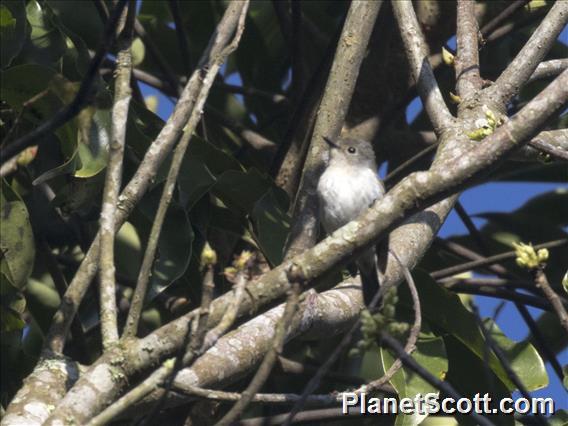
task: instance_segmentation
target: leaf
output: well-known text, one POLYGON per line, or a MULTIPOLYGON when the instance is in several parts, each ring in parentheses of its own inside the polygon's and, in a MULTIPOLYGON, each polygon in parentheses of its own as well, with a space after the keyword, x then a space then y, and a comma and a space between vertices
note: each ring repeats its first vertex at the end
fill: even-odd
MULTIPOLYGON (((448 369, 448 362, 443 338, 435 336, 432 332, 426 331, 424 326, 422 331, 419 335, 416 345, 416 349, 411 355, 413 359, 434 376, 443 380, 448 369)), ((414 399, 420 393, 423 397, 428 393, 439 394, 438 390, 429 384, 413 371, 403 366, 393 377, 390 382, 398 394, 399 399, 406 398, 414 399)), ((416 425, 420 423, 427 417, 428 413, 419 413, 418 411, 412 414, 400 414, 396 416, 395 425, 400 426, 405 426, 416 425)), ((381 348, 379 352, 379 356, 381 360, 383 371, 387 371, 392 365, 396 358, 385 349, 381 348)))
MULTIPOLYGON (((473 400, 476 394, 480 396, 487 394, 491 396, 493 403, 491 409, 495 408, 495 401, 512 396, 510 391, 483 359, 474 354, 469 348, 452 335, 445 335, 444 340, 448 356, 449 368, 446 379, 462 396, 473 400)), ((496 413, 496 415, 489 415, 488 419, 497 425, 508 426, 513 426, 515 423, 513 416, 496 413)), ((467 415, 462 415, 455 413, 460 425, 475 425, 478 424, 467 415)), ((441 395, 442 398, 448 395, 441 395)))
POLYGON ((5 68, 9 66, 12 61, 21 50, 25 42, 28 28, 25 11, 25 2, 22 0, 17 1, 3 2, 0 6, 0 68, 5 68))
MULTIPOLYGON (((451 334, 461 342, 474 354, 480 359, 484 360, 486 348, 485 341, 473 314, 465 308, 456 294, 452 293, 440 286, 426 273, 420 270, 414 270, 413 275, 418 283, 419 294, 423 315, 429 322, 433 329, 437 328, 451 334)), ((496 327, 494 330, 495 338, 503 348, 512 367, 529 391, 539 389, 548 384, 548 377, 541 358, 533 346, 524 341, 516 343, 504 337, 496 327)), ((510 390, 515 388, 497 358, 491 353, 488 363, 491 369, 510 390)), ((412 306, 410 297, 407 287, 403 286, 399 290, 400 299, 410 308, 412 306)))
MULTIPOLYGON (((172 283, 183 275, 187 268, 191 256, 194 234, 185 211, 177 202, 172 201, 167 211, 160 236, 155 260, 153 266, 149 289, 146 300, 150 301, 167 288, 172 283)), ((140 236, 142 241, 147 242, 162 191, 161 185, 149 193, 142 201, 132 217, 132 222, 140 236)))
POLYGON ((254 205, 251 216, 253 221, 255 231, 256 239, 263 253, 271 265, 277 265, 281 263, 283 259, 283 250, 289 232, 290 224, 290 217, 280 205, 273 190, 269 189, 254 205))
POLYGON ((47 65, 54 65, 63 55, 66 49, 66 45, 64 36, 57 26, 52 21, 52 12, 49 6, 45 3, 40 3, 35 0, 30 0, 26 6, 27 17, 31 30, 30 36, 24 45, 17 59, 21 63, 33 63, 47 65))
POLYGON ((207 167, 201 160, 192 157, 186 156, 183 161, 182 167, 183 173, 181 172, 178 180, 180 188, 184 193, 184 204, 187 210, 191 210, 195 203, 213 187, 217 181, 215 177, 207 167))
POLYGON ((35 255, 35 247, 33 234, 26 206, 17 193, 15 193, 6 181, 2 179, 0 198, 0 212, 2 224, 2 231, 0 234, 0 247, 1 253, 0 266, 0 270, 11 285, 18 289, 22 289, 25 285, 33 267, 35 255))

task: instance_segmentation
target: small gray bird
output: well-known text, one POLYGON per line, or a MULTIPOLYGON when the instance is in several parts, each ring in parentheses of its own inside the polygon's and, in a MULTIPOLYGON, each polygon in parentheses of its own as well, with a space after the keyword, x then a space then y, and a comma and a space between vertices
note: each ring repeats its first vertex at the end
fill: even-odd
MULTIPOLYGON (((385 192, 383 184, 377 175, 377 166, 372 146, 369 142, 355 139, 340 139, 336 142, 324 137, 330 148, 330 157, 328 165, 318 182, 317 191, 319 202, 320 219, 325 231, 329 234, 356 218, 363 212, 370 207, 375 200, 383 196, 385 192)), ((368 307, 379 288, 376 251, 374 247, 361 255, 356 262, 361 276, 364 302, 368 307)))

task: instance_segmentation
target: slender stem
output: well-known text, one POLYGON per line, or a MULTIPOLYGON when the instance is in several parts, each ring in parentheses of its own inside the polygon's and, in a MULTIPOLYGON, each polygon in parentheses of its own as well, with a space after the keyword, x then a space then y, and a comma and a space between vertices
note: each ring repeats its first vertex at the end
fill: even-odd
POLYGON ((173 370, 174 363, 174 359, 169 359, 164 362, 161 367, 155 371, 145 380, 120 398, 87 423, 87 426, 102 426, 107 424, 124 412, 130 407, 163 384, 173 370))
MULTIPOLYGON (((391 253, 403 270, 411 295, 414 312, 414 322, 412 326, 404 348, 405 353, 409 355, 416 349, 416 344, 421 328, 421 308, 420 301, 416 285, 410 272, 407 267, 403 264, 395 253, 392 250, 391 253)), ((402 366, 402 361, 399 356, 381 378, 374 380, 355 391, 356 393, 369 392, 378 389, 385 384, 389 382, 396 373, 402 366)))
POLYGON ((239 418, 254 396, 266 381, 283 348, 288 328, 298 308, 299 300, 299 296, 301 292, 301 283, 297 282, 293 282, 290 287, 288 294, 287 301, 281 318, 275 331, 271 348, 266 354, 256 373, 246 389, 242 393, 240 398, 220 421, 215 424, 218 426, 226 426, 230 425, 239 418))
POLYGON ((189 44, 189 39, 179 8, 179 0, 169 0, 168 4, 170 9, 171 14, 174 20, 176 33, 180 50, 181 56, 182 61, 186 75, 190 75, 191 66, 189 44))
POLYGON ((192 135, 201 118, 204 104, 217 73, 226 58, 237 46, 244 29, 244 20, 248 6, 248 1, 243 3, 232 3, 228 6, 240 9, 239 23, 233 39, 220 55, 208 69, 204 77, 196 73, 191 77, 200 81, 201 87, 191 115, 178 145, 175 150, 171 164, 150 234, 147 247, 144 256, 128 317, 124 335, 125 338, 135 335, 138 325, 154 259, 163 222, 174 192, 175 186, 185 153, 192 135))
MULTIPOLYGON (((513 369, 513 368, 503 351, 495 341, 492 335, 492 331, 487 329, 483 321, 480 317, 477 307, 473 304, 470 305, 475 315, 476 320, 485 340, 486 345, 491 349, 499 361, 509 378, 517 388, 524 398, 530 401, 531 397, 530 394, 519 377, 513 369)), ((538 413, 536 417, 539 424, 544 425, 548 424, 538 413)))
POLYGON ((85 106, 89 101, 92 94, 93 84, 104 58, 112 45, 114 38, 116 26, 124 8, 127 4, 127 0, 119 0, 110 17, 103 33, 101 44, 91 61, 88 69, 74 98, 71 103, 65 106, 60 110, 51 118, 20 138, 12 142, 0 150, 0 162, 3 163, 30 146, 49 140, 43 137, 49 133, 54 131, 76 116, 85 106))
POLYGON ((531 1, 529 0, 514 0, 504 9, 481 28, 480 32, 484 38, 485 37, 492 32, 503 22, 518 10, 531 1))
POLYGON ((553 290, 549 283, 546 275, 544 272, 543 268, 539 267, 534 272, 534 278, 536 286, 541 289, 545 296, 548 300, 552 306, 555 312, 558 316, 561 324, 568 334, 568 314, 559 295, 553 290))
POLYGON ((521 87, 529 78, 555 42, 558 36, 568 22, 568 2, 562 1, 554 3, 551 9, 538 27, 532 34, 530 38, 510 64, 506 68, 493 85, 486 89, 486 97, 492 100, 501 108, 519 91, 521 87))
MULTIPOLYGON (((404 366, 414 372, 428 383, 441 391, 448 396, 454 398, 455 402, 459 400, 463 397, 447 382, 441 380, 432 374, 411 357, 397 340, 389 335, 385 332, 381 330, 381 342, 395 353, 399 358, 404 366)), ((483 416, 472 411, 469 415, 479 424, 484 426, 493 425, 493 423, 483 416)))
MULTIPOLYGON (((516 251, 508 251, 500 254, 481 259, 468 262, 458 265, 442 269, 431 273, 433 278, 438 279, 464 272, 472 269, 494 264, 506 260, 516 258, 516 251)), ((534 246, 535 249, 546 248, 554 248, 563 246, 568 244, 568 239, 561 239, 539 244, 534 246)))
POLYGON ((126 135, 128 113, 131 97, 130 76, 131 78, 132 60, 131 49, 135 11, 135 3, 131 1, 128 8, 124 11, 121 21, 117 30, 118 46, 116 75, 112 113, 110 150, 103 196, 100 220, 100 286, 99 290, 102 343, 105 351, 118 341, 118 318, 116 298, 115 264, 114 252, 116 225, 116 207, 122 179, 122 166, 126 135))
POLYGON ((437 135, 440 135, 444 129, 450 127, 454 120, 446 105, 439 88, 431 66, 428 60, 428 47, 426 43, 415 13, 412 2, 408 1, 395 1, 392 4, 394 14, 398 24, 413 78, 416 83, 423 104, 437 135))
POLYGON ((455 62, 455 67, 457 86, 457 93, 463 99, 475 95, 480 88, 482 83, 479 72, 478 37, 478 26, 474 10, 475 2, 472 0, 458 0, 457 5, 457 54, 455 62))

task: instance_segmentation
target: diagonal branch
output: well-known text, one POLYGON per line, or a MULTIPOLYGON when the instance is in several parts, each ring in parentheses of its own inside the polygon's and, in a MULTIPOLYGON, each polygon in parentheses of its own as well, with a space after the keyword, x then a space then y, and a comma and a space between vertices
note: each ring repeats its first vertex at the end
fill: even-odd
POLYGON ((101 250, 100 255, 100 287, 99 291, 100 303, 100 314, 102 341, 104 350, 118 341, 118 334, 114 251, 116 220, 116 207, 122 179, 122 166, 126 135, 128 112, 131 96, 131 88, 130 83, 132 64, 131 48, 135 13, 135 4, 131 1, 128 8, 123 13, 123 17, 119 25, 123 28, 118 31, 118 46, 114 104, 112 109, 111 142, 100 219, 101 250))
POLYGON ((493 85, 486 89, 485 97, 503 109, 508 101, 518 92, 523 84, 528 80, 555 42, 558 36, 568 22, 568 2, 564 1, 557 1, 553 6, 518 54, 502 73, 493 85))
POLYGON ((417 85, 419 94, 437 135, 440 135, 444 129, 450 127, 453 122, 453 118, 446 105, 439 88, 431 66, 428 60, 428 48, 423 34, 421 30, 411 1, 396 1, 392 3, 393 11, 399 27, 401 35, 409 62, 413 78, 417 85))
POLYGON ((0 162, 3 163, 15 156, 28 147, 38 144, 44 136, 54 131, 75 117, 88 103, 92 94, 93 84, 105 57, 112 45, 114 38, 116 27, 123 10, 127 3, 127 0, 120 0, 116 5, 106 25, 101 44, 91 61, 79 88, 72 102, 61 109, 51 118, 41 124, 36 128, 20 138, 12 142, 0 150, 0 162))

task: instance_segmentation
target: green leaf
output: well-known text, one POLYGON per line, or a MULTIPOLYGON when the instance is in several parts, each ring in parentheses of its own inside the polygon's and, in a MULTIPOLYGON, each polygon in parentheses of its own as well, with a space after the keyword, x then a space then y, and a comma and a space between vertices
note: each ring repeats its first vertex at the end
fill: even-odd
MULTIPOLYGON (((177 202, 172 201, 167 211, 158 244, 157 252, 152 271, 149 290, 147 296, 147 301, 151 300, 184 274, 188 266, 191 256, 194 234, 185 211, 177 202)), ((142 201, 132 217, 132 222, 140 236, 142 241, 147 242, 162 191, 162 185, 150 192, 142 201)))
MULTIPOLYGON (((419 335, 416 345, 416 349, 411 355, 413 359, 434 376, 443 380, 448 369, 448 362, 443 338, 435 336, 432 332, 426 331, 424 326, 422 331, 419 335)), ((438 390, 429 384, 414 372, 406 367, 402 367, 393 377, 390 382, 396 391, 400 399, 405 398, 414 399, 419 393, 423 396, 429 393, 439 394, 438 390)), ((404 426, 417 425, 427 417, 426 413, 415 412, 413 415, 404 414, 400 414, 396 416, 395 425, 400 426, 404 426)), ((387 371, 392 365, 396 358, 386 350, 381 348, 379 352, 383 371, 387 371)))
POLYGON ((25 285, 33 267, 35 255, 35 247, 33 234, 26 205, 12 189, 5 180, 2 180, 0 198, 0 212, 2 224, 2 231, 0 234, 0 247, 1 253, 0 266, 0 270, 8 280, 11 285, 18 289, 22 289, 25 285))
POLYGON ((184 193, 184 204, 187 210, 190 210, 200 198, 208 192, 215 184, 217 180, 202 160, 192 157, 186 156, 183 161, 182 167, 183 173, 181 172, 178 180, 180 188, 184 193))
POLYGON ((25 11, 25 2, 22 0, 17 1, 3 2, 0 6, 0 68, 5 68, 9 66, 12 61, 20 51, 25 43, 27 30, 27 23, 25 11))
POLYGON ((565 426, 568 422, 568 413, 567 411, 563 409, 559 409, 548 419, 549 423, 549 426, 565 426))
POLYGON ((251 215, 253 221, 256 239, 263 253, 271 265, 277 265, 281 263, 283 259, 283 249, 289 232, 290 222, 290 217, 282 207, 278 201, 273 189, 269 189, 255 204, 251 215))
MULTIPOLYGON (((491 409, 496 408, 495 401, 511 396, 511 392, 503 382, 485 362, 483 357, 479 357, 475 354, 465 345, 455 337, 451 335, 445 335, 444 339, 448 356, 449 364, 449 368, 446 380, 464 397, 472 399, 478 393, 482 398, 484 394, 489 394, 493 402, 491 409)), ((498 425, 507 426, 513 426, 515 423, 513 416, 496 413, 495 415, 489 415, 489 420, 498 425)), ((469 416, 456 413, 460 425, 476 425, 477 423, 469 416)), ((441 395, 442 398, 447 395, 441 395)))
MULTIPOLYGON (((482 361, 485 357, 486 349, 485 340, 473 314, 465 308, 457 295, 448 291, 439 285, 426 273, 420 270, 416 270, 412 273, 418 284, 419 294, 423 315, 432 326, 452 335, 462 343, 482 361)), ((524 341, 516 343, 511 341, 501 334, 496 327, 492 331, 493 336, 503 348, 511 365, 528 390, 540 389, 548 384, 548 377, 541 358, 533 346, 524 341)), ((495 355, 491 354, 488 360, 491 369, 511 391, 515 388, 495 355)), ((412 306, 410 296, 406 286, 402 286, 399 290, 400 299, 410 308, 412 306)))
POLYGON ((35 0, 30 0, 26 6, 27 17, 31 30, 30 36, 23 47, 17 59, 20 63, 33 63, 47 65, 54 65, 63 55, 66 49, 66 45, 64 35, 60 30, 52 21, 52 12, 49 6, 45 3, 40 3, 35 0))

